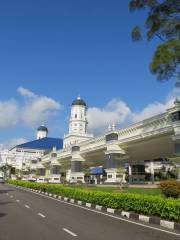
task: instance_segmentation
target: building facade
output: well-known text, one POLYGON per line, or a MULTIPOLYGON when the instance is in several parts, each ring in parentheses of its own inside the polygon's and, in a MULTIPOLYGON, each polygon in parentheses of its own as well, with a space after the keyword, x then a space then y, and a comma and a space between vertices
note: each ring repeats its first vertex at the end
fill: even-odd
MULTIPOLYGON (((63 145, 63 141, 62 139, 52 138, 47 136, 48 132, 47 126, 41 125, 37 130, 36 136, 36 140, 31 141, 26 143, 15 146, 11 149, 10 150, 6 149, 0 151, 0 167, 7 164, 13 169, 11 176, 17 178, 17 177, 29 180, 35 179, 42 175, 41 173, 42 173, 40 166, 45 170, 45 166, 41 164, 41 158, 52 151, 54 151, 62 149, 63 145)), ((59 166, 59 162, 57 165, 59 166)))
MULTIPOLYGON (((180 153, 180 102, 175 100, 174 105, 163 113, 153 117, 149 118, 125 128, 117 129, 113 126, 108 128, 102 135, 95 137, 88 135, 87 139, 83 137, 87 134, 87 123, 85 111, 81 116, 81 111, 86 109, 86 103, 81 99, 76 99, 79 100, 72 103, 71 116, 69 123, 69 134, 64 136, 64 148, 57 152, 57 159, 61 162, 69 162, 72 167, 68 170, 67 179, 82 182, 86 181, 85 180, 84 166, 88 165, 95 166, 100 165, 104 166, 106 173, 105 183, 117 183, 125 180, 124 175, 121 170, 124 162, 128 163, 128 168, 129 182, 140 182, 145 180, 145 176, 146 170, 142 173, 139 166, 145 166, 145 160, 149 160, 150 164, 149 171, 153 178, 155 169, 154 160, 158 158, 165 159, 172 156, 178 156, 180 153), (136 166, 137 171, 133 171, 133 166, 136 166), (80 137, 82 133, 82 139, 80 137)), ((45 155, 42 160, 46 165, 50 164, 50 159, 49 155, 45 155)), ((177 167, 179 170, 179 166, 177 163, 177 167)))
MULTIPOLYGON (((34 149, 36 150, 33 154, 36 154, 35 159, 41 159, 28 165, 28 160, 22 160, 20 165, 25 162, 25 166, 31 170, 34 169, 38 172, 39 181, 45 181, 53 177, 60 178, 63 166, 66 172, 66 180, 70 182, 85 182, 87 178, 87 173, 90 167, 102 166, 104 169, 103 173, 98 176, 92 175, 96 182, 111 184, 123 182, 127 181, 124 171, 125 167, 125 163, 128 174, 128 182, 135 183, 144 182, 147 174, 151 174, 151 181, 154 181, 154 175, 158 168, 161 169, 164 165, 163 159, 174 158, 180 157, 180 102, 176 99, 173 105, 163 113, 131 125, 125 128, 108 127, 106 132, 99 136, 94 136, 88 133, 87 108, 86 102, 79 97, 72 102, 71 113, 69 121, 69 130, 68 134, 64 136, 63 147, 59 147, 55 146, 54 142, 47 148, 49 139, 43 135, 48 132, 43 126, 38 130, 41 131, 37 135, 38 140, 33 141, 38 143, 48 140, 41 150, 33 145, 29 144, 14 147, 14 154, 20 154, 23 150, 23 157, 32 158, 26 154, 31 154, 34 149), (155 159, 161 159, 158 167, 155 159)), ((173 166, 168 162, 167 168, 172 170, 173 166)), ((180 170, 180 164, 176 162, 176 170, 180 170)), ((180 178, 180 174, 177 176, 180 178)))

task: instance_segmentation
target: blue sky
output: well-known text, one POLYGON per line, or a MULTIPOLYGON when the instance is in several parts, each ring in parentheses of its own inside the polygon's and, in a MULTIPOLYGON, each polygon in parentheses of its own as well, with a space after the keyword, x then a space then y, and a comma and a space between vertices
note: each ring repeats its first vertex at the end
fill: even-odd
MULTIPOLYGON (((145 17, 145 12, 129 13, 127 0, 51 0, 33 0, 29 1, 19 0, 8 0, 0 2, 0 80, 1 84, 0 93, 0 143, 5 143, 18 138, 33 139, 36 127, 43 121, 48 125, 51 136, 60 137, 67 131, 69 110, 72 100, 79 94, 84 98, 90 107, 89 116, 90 121, 95 116, 100 117, 102 111, 107 121, 115 121, 117 125, 124 125, 136 120, 140 120, 144 117, 137 118, 137 114, 142 115, 143 111, 147 112, 147 107, 154 105, 153 110, 148 108, 149 112, 146 116, 152 115, 161 111, 168 101, 167 96, 172 93, 174 86, 174 80, 164 83, 159 83, 149 71, 149 63, 157 41, 133 43, 130 36, 131 28, 137 24, 143 24, 145 17), (31 120, 31 110, 35 116, 31 120)), ((98 118, 89 128, 96 133, 100 133, 107 123, 98 118)))

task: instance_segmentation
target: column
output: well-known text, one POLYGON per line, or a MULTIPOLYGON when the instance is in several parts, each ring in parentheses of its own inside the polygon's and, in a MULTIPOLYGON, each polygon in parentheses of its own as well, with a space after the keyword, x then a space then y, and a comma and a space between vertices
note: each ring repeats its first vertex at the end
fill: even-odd
POLYGON ((107 152, 106 157, 106 166, 107 180, 104 182, 109 183, 116 183, 116 182, 117 166, 115 158, 117 154, 115 153, 110 153, 108 154, 107 152))
POLYGON ((118 134, 115 129, 115 127, 114 125, 112 129, 110 129, 110 130, 106 136, 106 144, 107 148, 105 152, 106 160, 106 166, 107 180, 104 182, 109 183, 118 183, 124 179, 123 173, 118 173, 118 167, 120 167, 120 158, 125 155, 125 151, 119 146, 118 135, 118 134))
POLYGON ((151 159, 150 166, 151 180, 152 184, 154 184, 154 161, 152 160, 151 159))
POLYGON ((79 182, 83 183, 85 182, 84 179, 84 173, 82 171, 82 163, 84 160, 85 159, 81 157, 80 152, 80 147, 78 146, 73 146, 72 148, 71 155, 72 153, 71 166, 70 173, 70 177, 69 179, 70 183, 75 183, 79 182))
POLYGON ((132 167, 129 163, 128 169, 129 177, 129 184, 133 183, 132 182, 132 167))
POLYGON ((71 172, 82 172, 82 162, 81 161, 71 160, 71 172))

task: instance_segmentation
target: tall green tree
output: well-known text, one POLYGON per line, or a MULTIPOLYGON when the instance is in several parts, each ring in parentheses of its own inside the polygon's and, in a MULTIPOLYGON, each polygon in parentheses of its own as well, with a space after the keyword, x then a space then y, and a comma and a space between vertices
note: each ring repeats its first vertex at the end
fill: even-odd
POLYGON ((150 71, 157 76, 157 80, 164 81, 168 80, 171 78, 176 78, 176 86, 180 88, 180 0, 129 0, 129 8, 131 12, 138 10, 145 10, 147 13, 147 15, 144 26, 135 26, 132 31, 132 38, 135 42, 141 40, 145 38, 149 41, 155 37, 161 41, 156 48, 151 61, 150 66, 150 71))

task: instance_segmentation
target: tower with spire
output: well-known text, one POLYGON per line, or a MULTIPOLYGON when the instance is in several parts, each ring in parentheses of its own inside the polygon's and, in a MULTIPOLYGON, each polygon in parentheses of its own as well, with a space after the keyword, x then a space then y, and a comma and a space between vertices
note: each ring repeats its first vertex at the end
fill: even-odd
POLYGON ((67 146, 73 145, 78 143, 89 139, 93 137, 93 135, 87 133, 87 128, 88 124, 87 117, 87 106, 84 100, 79 96, 72 102, 71 109, 71 113, 69 121, 69 132, 68 134, 64 136, 64 148, 69 147, 67 146))

